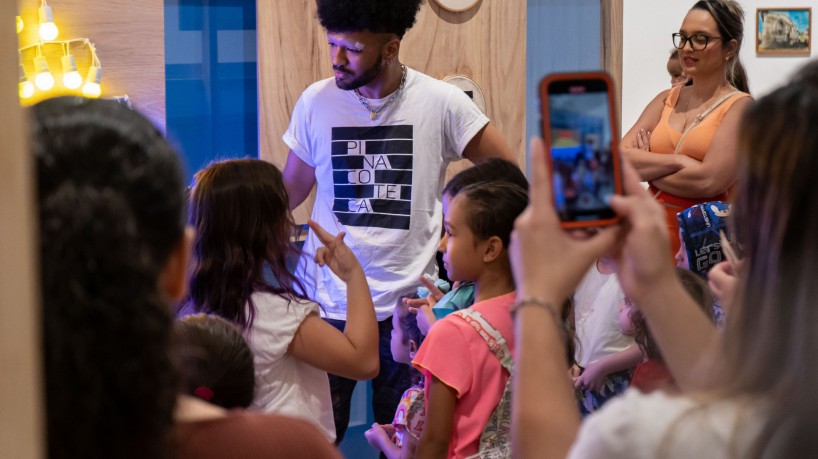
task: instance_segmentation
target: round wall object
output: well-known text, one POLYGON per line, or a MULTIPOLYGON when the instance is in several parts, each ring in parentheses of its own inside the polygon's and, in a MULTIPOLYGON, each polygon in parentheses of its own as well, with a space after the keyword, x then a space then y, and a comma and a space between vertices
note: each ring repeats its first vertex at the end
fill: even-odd
POLYGON ((481 111, 485 114, 486 112, 486 103, 485 98, 481 89, 474 81, 467 77, 458 75, 453 76, 447 76, 442 80, 457 87, 466 93, 474 102, 481 111))
POLYGON ((454 12, 461 12, 469 9, 476 5, 480 0, 435 0, 442 8, 454 12))

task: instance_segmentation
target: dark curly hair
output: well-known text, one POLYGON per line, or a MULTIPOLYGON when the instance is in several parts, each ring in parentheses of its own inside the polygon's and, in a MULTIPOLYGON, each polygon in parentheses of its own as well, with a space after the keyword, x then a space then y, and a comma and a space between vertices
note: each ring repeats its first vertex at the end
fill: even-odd
POLYGON ((190 270, 189 295, 181 309, 218 315, 238 325, 244 330, 251 328, 256 310, 250 296, 257 291, 266 291, 297 301, 306 298, 305 288, 289 269, 296 261, 301 252, 291 241, 294 223, 289 207, 289 201, 280 170, 272 164, 257 159, 239 159, 213 163, 196 174, 195 183, 190 200, 189 223, 196 231, 196 236, 190 270))
POLYGON ((150 121, 117 102, 68 97, 47 100, 32 107, 31 141, 36 160, 39 221, 46 415, 48 457, 53 458, 130 458, 165 457, 177 387, 169 351, 172 321, 169 299, 161 296, 157 288, 162 267, 183 237, 184 225, 183 176, 177 156, 150 121))
POLYGON ((416 16, 424 0, 316 0, 318 18, 321 24, 329 32, 350 32, 367 31, 377 33, 392 33, 402 39, 406 31, 414 25, 416 16))
POLYGON ((187 394, 200 397, 216 405, 226 408, 246 408, 252 403, 254 392, 254 369, 253 354, 237 326, 218 316, 197 314, 184 317, 176 321, 174 328, 178 346, 179 358, 187 394))

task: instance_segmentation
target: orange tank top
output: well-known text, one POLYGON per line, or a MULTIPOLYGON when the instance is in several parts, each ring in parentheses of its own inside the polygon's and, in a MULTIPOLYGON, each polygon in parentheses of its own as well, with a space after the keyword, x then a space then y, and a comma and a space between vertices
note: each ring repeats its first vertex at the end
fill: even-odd
MULTIPOLYGON (((725 115, 736 101, 744 97, 750 97, 747 93, 739 92, 730 97, 713 110, 686 135, 679 149, 679 154, 684 154, 699 161, 703 160, 718 129, 725 115)), ((678 223, 676 214, 689 207, 702 202, 711 201, 728 201, 728 191, 715 196, 694 198, 684 198, 665 192, 661 192, 650 183, 649 191, 665 208, 667 224, 671 239, 671 254, 675 254, 678 250, 680 245, 678 230, 678 223)), ((650 146, 652 152, 662 154, 673 154, 683 134, 670 126, 668 121, 679 100, 682 86, 677 86, 672 88, 664 102, 661 118, 651 135, 650 146)))
MULTIPOLYGON (((696 126, 686 135, 678 154, 684 154, 702 162, 711 142, 725 115, 736 101, 743 97, 750 97, 747 93, 739 92, 726 100, 711 112, 696 126)), ((665 100, 661 118, 651 135, 651 152, 672 154, 683 134, 669 125, 669 118, 679 100, 682 86, 677 86, 672 88, 665 100)))

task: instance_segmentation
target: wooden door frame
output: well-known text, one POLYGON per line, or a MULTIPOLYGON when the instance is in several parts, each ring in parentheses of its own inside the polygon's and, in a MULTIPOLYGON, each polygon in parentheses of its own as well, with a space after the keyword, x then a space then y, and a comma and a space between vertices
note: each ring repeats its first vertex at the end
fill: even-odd
POLYGON ((0 1, 0 56, 4 63, 0 68, 0 138, 5 139, 0 154, 0 258, 0 356, 2 379, 0 385, 0 458, 37 458, 44 457, 42 393, 39 306, 37 294, 37 261, 33 163, 26 144, 27 132, 24 113, 19 104, 18 93, 17 38, 12 25, 17 12, 17 1, 0 1))
POLYGON ((600 0, 600 15, 601 23, 600 32, 601 67, 612 75, 616 90, 617 112, 619 116, 620 131, 619 135, 621 138, 622 92, 623 38, 623 0, 600 0))

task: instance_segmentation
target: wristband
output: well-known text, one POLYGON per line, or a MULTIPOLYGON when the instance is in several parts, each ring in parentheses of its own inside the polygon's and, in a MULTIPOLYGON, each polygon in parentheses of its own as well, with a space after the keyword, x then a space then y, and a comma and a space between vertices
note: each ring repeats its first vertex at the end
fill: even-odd
POLYGON ((511 307, 510 312, 513 318, 520 310, 527 307, 537 307, 550 312, 561 334, 565 335, 567 331, 565 324, 562 319, 560 311, 552 302, 543 300, 539 298, 525 298, 517 300, 511 307))

